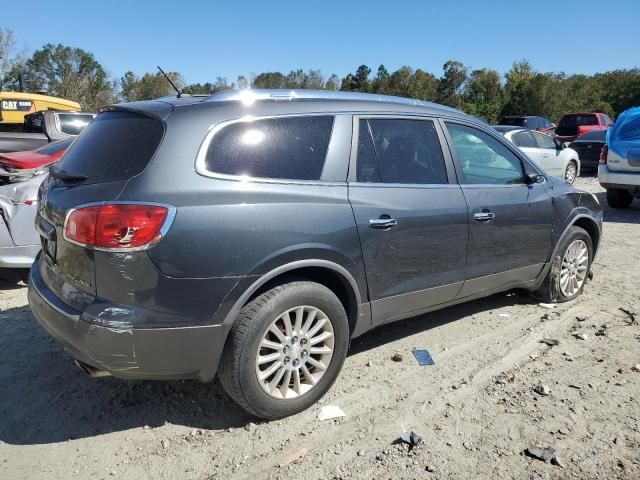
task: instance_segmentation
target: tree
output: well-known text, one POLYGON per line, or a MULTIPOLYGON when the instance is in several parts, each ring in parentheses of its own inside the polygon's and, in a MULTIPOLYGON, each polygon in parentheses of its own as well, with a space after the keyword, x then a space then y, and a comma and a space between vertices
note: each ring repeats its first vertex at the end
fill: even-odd
POLYGON ((532 79, 536 74, 528 60, 522 60, 514 63, 512 67, 505 75, 506 80, 505 89, 506 102, 503 107, 502 112, 503 115, 527 115, 527 98, 530 92, 530 83, 532 79))
POLYGON ((184 92, 194 95, 201 94, 211 94, 232 89, 232 87, 229 83, 226 77, 216 77, 215 83, 207 82, 203 84, 198 83, 189 85, 184 88, 184 92))
POLYGON ((0 88, 12 90, 18 86, 18 78, 20 73, 24 68, 25 57, 23 53, 16 53, 14 34, 12 30, 7 29, 0 29, 0 88))
POLYGON ((340 80, 338 76, 336 74, 332 74, 329 78, 325 84, 324 88, 328 90, 338 90, 340 86, 339 84, 340 80))
POLYGON ((237 78, 237 88, 241 90, 249 88, 250 85, 249 82, 244 75, 239 75, 237 78))
POLYGON ((252 86, 255 88, 285 88, 287 81, 286 77, 280 72, 265 72, 257 75, 254 81, 252 86))
MULTIPOLYGON (((120 84, 121 86, 121 95, 124 101, 136 101, 147 100, 176 94, 174 89, 164 76, 160 72, 154 73, 146 73, 141 77, 137 77, 133 72, 129 71, 121 78, 120 84)), ((176 72, 167 72, 167 75, 179 89, 183 88, 185 82, 180 74, 176 72)))
POLYGON ((316 70, 310 69, 306 75, 303 84, 303 88, 312 89, 322 89, 324 86, 324 78, 320 70, 316 70))
POLYGON ((366 92, 370 91, 369 74, 371 73, 371 69, 365 65, 360 65, 357 70, 355 74, 349 74, 342 79, 341 90, 366 92))
POLYGON ((503 92, 500 80, 500 74, 496 71, 483 68, 472 72, 464 88, 464 105, 463 109, 469 114, 480 117, 489 123, 497 123, 500 116, 503 103, 503 92))
POLYGON ((112 103, 114 96, 115 84, 109 80, 104 69, 92 54, 82 49, 61 45, 46 44, 39 50, 26 62, 31 88, 35 90, 45 90, 51 95, 76 101, 80 103, 83 109, 94 110, 107 103, 112 103))
POLYGON ((463 100, 462 93, 465 82, 467 78, 467 68, 461 62, 450 60, 443 65, 443 76, 440 78, 437 89, 437 98, 438 102, 455 108, 461 108, 463 100))

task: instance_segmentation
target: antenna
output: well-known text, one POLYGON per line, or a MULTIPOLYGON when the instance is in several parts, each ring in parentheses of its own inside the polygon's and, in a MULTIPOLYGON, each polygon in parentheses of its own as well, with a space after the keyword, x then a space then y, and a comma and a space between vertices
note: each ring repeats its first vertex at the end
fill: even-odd
POLYGON ((181 98, 182 93, 177 87, 167 74, 164 72, 160 66, 156 66, 160 72, 166 79, 177 93, 177 98, 181 98))

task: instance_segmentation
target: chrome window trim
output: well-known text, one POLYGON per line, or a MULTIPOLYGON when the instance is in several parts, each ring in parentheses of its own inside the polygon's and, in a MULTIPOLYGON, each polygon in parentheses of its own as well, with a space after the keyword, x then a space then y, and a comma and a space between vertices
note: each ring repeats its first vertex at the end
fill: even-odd
POLYGON ((175 218, 177 211, 175 206, 167 204, 155 202, 119 200, 117 201, 103 201, 84 203, 70 209, 66 212, 62 230, 64 240, 72 244, 80 246, 91 250, 118 253, 126 253, 144 251, 149 249, 155 246, 165 237, 175 218), (160 206, 168 209, 167 216, 163 224, 157 237, 153 240, 145 245, 131 248, 112 248, 98 247, 84 244, 68 238, 66 235, 66 228, 69 217, 72 213, 82 208, 94 206, 102 206, 105 205, 137 205, 160 206))

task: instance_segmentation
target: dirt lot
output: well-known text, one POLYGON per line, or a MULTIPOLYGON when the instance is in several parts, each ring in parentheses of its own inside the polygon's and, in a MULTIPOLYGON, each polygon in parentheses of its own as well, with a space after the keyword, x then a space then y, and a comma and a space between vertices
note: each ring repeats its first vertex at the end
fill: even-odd
MULTIPOLYGON (((524 293, 510 292, 384 327, 355 340, 340 378, 322 404, 290 419, 261 424, 234 405, 218 385, 189 382, 149 382, 133 384, 110 378, 93 380, 85 376, 33 320, 26 304, 26 288, 17 276, 5 274, 0 281, 0 479, 65 478, 187 478, 191 479, 262 478, 426 478, 581 479, 640 478, 640 374, 631 370, 640 360, 640 201, 629 210, 606 210, 603 245, 594 266, 595 277, 579 300, 549 310, 530 300, 524 293), (556 448, 557 465, 530 458, 522 451, 535 446, 556 448), (322 405, 338 405, 348 414, 345 418, 320 422, 315 416, 322 405), (393 444, 403 431, 414 430, 425 442, 410 452, 406 445, 393 444), (418 366, 410 352, 413 347, 428 348, 436 360, 436 366, 418 366), (561 344, 552 347, 539 343, 542 338, 558 339, 561 344), (533 392, 540 384, 549 388, 548 396, 533 392), (636 313, 635 324, 619 307, 636 313), (390 360, 397 351, 404 357, 400 362, 390 360), (572 333, 587 333, 586 341, 575 337, 572 333)), ((582 178, 578 184, 594 192, 602 192, 594 178, 582 178)))

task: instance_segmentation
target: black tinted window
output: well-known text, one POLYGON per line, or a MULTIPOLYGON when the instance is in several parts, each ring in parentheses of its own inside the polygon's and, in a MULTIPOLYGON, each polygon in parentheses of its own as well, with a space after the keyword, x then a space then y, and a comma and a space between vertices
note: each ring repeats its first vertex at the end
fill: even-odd
POLYGON ((504 117, 500 120, 499 124, 502 125, 521 126, 525 126, 525 118, 521 117, 504 117))
POLYGON ((418 184, 443 184, 448 183, 444 159, 439 139, 433 122, 429 120, 379 119, 370 120, 361 120, 360 127, 360 137, 368 136, 370 130, 373 140, 376 162, 372 161, 372 149, 369 145, 371 139, 359 138, 360 148, 364 147, 363 151, 358 150, 358 181, 378 181, 389 183, 418 184), (364 166, 359 165, 364 162, 364 166))
POLYGON ((93 115, 71 114, 58 114, 58 118, 61 132, 68 135, 78 135, 93 119, 93 115))
POLYGON ((205 164, 208 171, 224 174, 266 178, 305 180, 320 180, 332 131, 333 116, 309 116, 268 119, 235 123, 225 127, 214 135, 206 153, 205 164))
POLYGON ((114 111, 100 114, 90 123, 65 154, 59 167, 63 171, 73 174, 87 176, 86 183, 95 183, 126 179, 141 173, 145 168, 151 159, 162 139, 164 131, 163 123, 149 117, 134 113, 114 111))
POLYGON ((605 141, 606 136, 607 132, 606 130, 593 130, 579 137, 579 140, 596 140, 605 141))
POLYGON ((525 148, 537 148, 537 145, 531 132, 524 131, 522 132, 518 132, 513 135, 514 142, 517 146, 525 148))
POLYGON ((464 174, 464 184, 511 184, 524 182, 524 172, 521 160, 504 145, 490 135, 475 128, 453 123, 446 123, 464 174))
POLYGON ((68 148, 74 139, 65 139, 67 140, 62 140, 51 143, 39 148, 35 151, 43 155, 52 155, 57 153, 68 148))

